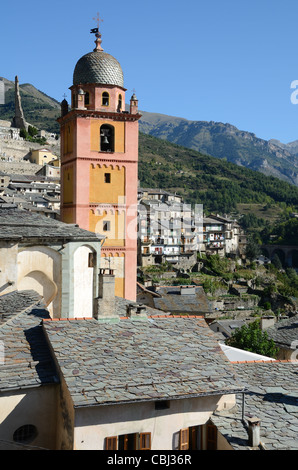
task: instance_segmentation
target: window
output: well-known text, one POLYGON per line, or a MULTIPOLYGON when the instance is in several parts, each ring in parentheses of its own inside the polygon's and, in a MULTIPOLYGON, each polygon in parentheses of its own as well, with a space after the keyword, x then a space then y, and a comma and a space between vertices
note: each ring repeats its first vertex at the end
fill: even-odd
POLYGON ((139 444, 139 449, 142 450, 151 450, 151 433, 140 433, 139 444))
POLYGON ((92 252, 88 254, 88 267, 95 267, 96 263, 96 253, 94 252, 92 252))
POLYGON ((118 112, 120 112, 122 108, 122 96, 123 95, 119 94, 118 101, 118 112))
POLYGON ((134 433, 135 434, 127 434, 119 436, 119 450, 136 450, 137 448, 137 437, 138 435, 134 433))
POLYGON ((170 408, 170 401, 168 401, 162 400, 164 401, 159 401, 155 402, 155 410, 162 410, 170 408))
POLYGON ((150 431, 145 433, 136 433, 126 434, 118 436, 107 437, 105 440, 105 450, 151 450, 151 435, 150 431))
POLYGON ((103 231, 110 231, 110 221, 104 221, 103 224, 103 231))
POLYGON ((207 425, 207 450, 217 450, 217 428, 213 424, 209 423, 207 425))
POLYGON ((14 432, 13 436, 13 440, 16 442, 25 443, 29 443, 33 441, 36 437, 38 433, 37 434, 37 429, 34 425, 28 424, 20 427, 14 432))
POLYGON ((89 105, 90 103, 90 97, 89 92, 86 92, 85 95, 85 105, 89 105))
POLYGON ((189 446, 189 430, 187 427, 186 429, 182 429, 180 430, 179 441, 179 450, 188 450, 189 446))
POLYGON ((105 173, 104 176, 104 182, 107 183, 111 183, 111 173, 105 173))
POLYGON ((109 106, 109 99, 110 101, 109 93, 107 92, 103 92, 102 95, 102 106, 109 106))
POLYGON ((116 436, 112 436, 114 437, 107 437, 105 440, 105 450, 117 450, 118 445, 118 437, 116 436))

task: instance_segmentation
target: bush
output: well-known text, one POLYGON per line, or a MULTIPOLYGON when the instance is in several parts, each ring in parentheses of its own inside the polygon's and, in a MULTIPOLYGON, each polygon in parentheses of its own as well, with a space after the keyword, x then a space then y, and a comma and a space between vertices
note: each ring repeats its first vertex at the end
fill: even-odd
POLYGON ((254 322, 237 329, 227 341, 226 343, 230 346, 256 353, 257 354, 264 355, 272 358, 276 358, 278 352, 278 348, 275 345, 273 340, 268 338, 267 332, 260 329, 259 320, 254 321, 254 322))

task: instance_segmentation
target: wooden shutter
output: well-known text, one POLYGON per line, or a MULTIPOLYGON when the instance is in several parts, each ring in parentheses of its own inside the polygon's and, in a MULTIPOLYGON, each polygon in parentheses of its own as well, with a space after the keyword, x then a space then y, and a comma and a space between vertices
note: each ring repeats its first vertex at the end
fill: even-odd
POLYGON ((108 450, 117 450, 117 446, 118 440, 117 436, 112 436, 114 437, 107 437, 106 440, 105 449, 108 450))
POLYGON ((187 429, 181 429, 180 431, 180 435, 179 450, 188 450, 189 448, 189 428, 185 428, 187 429))
POLYGON ((140 433, 140 450, 151 450, 151 433, 140 433))
POLYGON ((212 424, 208 423, 210 424, 207 424, 207 450, 217 450, 217 427, 212 424))

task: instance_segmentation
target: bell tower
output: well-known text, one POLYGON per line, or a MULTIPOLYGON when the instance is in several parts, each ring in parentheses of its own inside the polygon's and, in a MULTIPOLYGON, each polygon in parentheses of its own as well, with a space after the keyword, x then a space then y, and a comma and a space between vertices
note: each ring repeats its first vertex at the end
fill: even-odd
POLYGON ((69 112, 64 102, 59 120, 61 133, 61 221, 78 224, 81 228, 95 232, 105 236, 101 251, 101 268, 113 269, 115 276, 115 295, 134 301, 136 297, 137 245, 137 192, 138 170, 138 121, 141 116, 138 111, 138 102, 135 94, 131 97, 129 111, 125 111, 125 92, 122 69, 115 57, 103 51, 101 35, 98 28, 90 30, 96 35, 95 49, 79 59, 74 70, 71 92, 71 103, 69 112))

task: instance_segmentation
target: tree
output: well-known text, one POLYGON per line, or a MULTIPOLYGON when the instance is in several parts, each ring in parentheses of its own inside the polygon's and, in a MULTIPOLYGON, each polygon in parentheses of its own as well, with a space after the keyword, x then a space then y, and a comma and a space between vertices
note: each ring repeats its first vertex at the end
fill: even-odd
POLYGON ((34 127, 30 125, 28 127, 28 134, 32 137, 36 136, 38 134, 38 130, 34 127))
POLYGON ((272 358, 276 358, 278 352, 278 348, 275 345, 273 340, 268 338, 267 332, 261 330, 258 319, 252 323, 243 325, 241 328, 236 329, 232 335, 227 341, 227 345, 248 351, 253 352, 257 354, 264 355, 272 358))
POLYGON ((252 239, 250 239, 247 244, 245 252, 246 257, 251 261, 252 261, 258 257, 261 253, 261 249, 259 245, 252 239))
POLYGON ((279 270, 282 269, 282 264, 280 259, 278 255, 275 253, 272 259, 272 263, 275 267, 275 268, 279 270))

